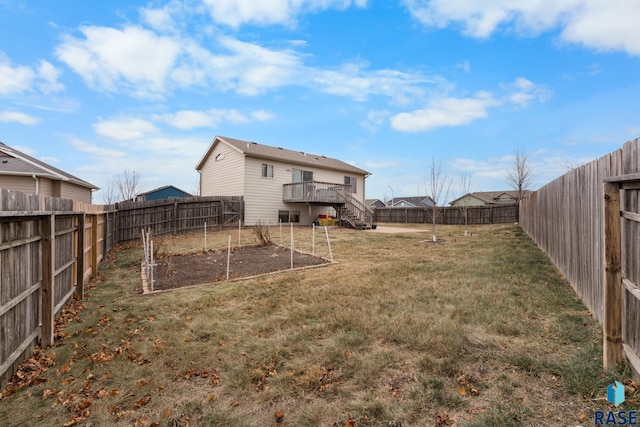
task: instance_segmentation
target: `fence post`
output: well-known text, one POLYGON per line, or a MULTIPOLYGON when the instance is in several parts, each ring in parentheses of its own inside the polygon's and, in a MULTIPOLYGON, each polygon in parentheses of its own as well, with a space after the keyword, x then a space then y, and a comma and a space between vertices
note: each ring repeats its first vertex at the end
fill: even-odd
POLYGON ((622 361, 622 305, 621 272, 621 236, 619 187, 617 183, 606 182, 604 186, 604 205, 605 261, 604 311, 603 338, 603 364, 605 369, 613 368, 618 363, 622 361))
POLYGON ((77 269, 76 267, 77 276, 76 293, 82 300, 84 293, 84 283, 85 261, 85 213, 77 216, 77 245, 78 249, 76 263, 77 269))
POLYGON ((98 238, 98 214, 91 214, 92 231, 92 240, 91 245, 92 249, 91 253, 92 255, 91 259, 92 267, 92 276, 94 279, 97 275, 98 263, 98 253, 97 248, 98 242, 97 244, 98 238))
POLYGON ((173 234, 176 235, 177 233, 177 225, 178 219, 177 221, 178 215, 178 201, 174 202, 173 213, 173 234))
POLYGON ((55 288, 54 284, 55 280, 55 214, 43 216, 41 220, 42 242, 42 302, 41 317, 42 327, 40 337, 41 346, 44 348, 52 344, 54 336, 54 292, 55 288))

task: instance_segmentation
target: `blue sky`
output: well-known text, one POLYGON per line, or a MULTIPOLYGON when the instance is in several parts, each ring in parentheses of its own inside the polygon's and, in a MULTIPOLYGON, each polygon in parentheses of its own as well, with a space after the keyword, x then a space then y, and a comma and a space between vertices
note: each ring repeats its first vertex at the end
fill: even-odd
MULTIPOLYGON (((216 134, 338 158, 371 172, 366 185, 367 198, 425 195, 432 159, 441 164, 443 174, 453 180, 449 200, 457 196, 461 175, 470 176, 472 190, 488 191, 509 189, 505 179, 516 149, 526 152, 534 170, 534 189, 579 165, 617 149, 626 141, 640 136, 640 3, 636 0, 495 0, 479 2, 464 0, 200 0, 89 2, 85 0, 0 0, 0 140, 105 189, 125 168, 141 174, 140 192, 170 184, 194 193, 199 178, 194 168, 216 134)), ((101 202, 99 191, 93 201, 101 202)))

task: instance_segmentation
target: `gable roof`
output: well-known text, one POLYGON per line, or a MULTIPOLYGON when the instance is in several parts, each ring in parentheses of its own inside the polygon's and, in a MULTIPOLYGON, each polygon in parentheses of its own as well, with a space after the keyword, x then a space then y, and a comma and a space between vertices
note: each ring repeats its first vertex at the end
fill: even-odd
POLYGON ((302 165, 312 166, 325 169, 337 170, 362 175, 370 175, 370 173, 357 167, 336 159, 314 154, 297 151, 250 142, 222 136, 216 136, 205 154, 196 166, 195 170, 201 170, 208 157, 218 143, 223 143, 235 149, 246 156, 265 159, 280 161, 302 165))
POLYGON ((6 145, 0 141, 0 175, 27 176, 33 176, 51 179, 57 181, 67 181, 94 190, 100 188, 83 180, 75 176, 56 168, 28 155, 6 145))
POLYGON ((179 192, 183 193, 188 196, 191 196, 191 194, 176 187, 172 185, 165 185, 148 191, 137 194, 136 196, 144 196, 153 193, 161 191, 167 189, 172 188, 178 191, 179 192))
MULTIPOLYGON (((471 196, 476 198, 488 204, 503 203, 510 203, 508 202, 499 200, 500 196, 505 195, 510 196, 508 197, 514 201, 518 199, 518 192, 514 190, 508 190, 506 191, 478 192, 474 192, 468 193, 450 202, 450 204, 453 204, 467 196, 471 196)), ((530 191, 525 189, 524 193, 525 197, 530 191)))
POLYGON ((432 199, 428 196, 412 196, 408 197, 396 197, 391 199, 389 205, 393 207, 400 203, 404 202, 409 204, 415 207, 426 206, 433 206, 434 204, 432 199))
POLYGON ((379 199, 365 199, 365 204, 369 206, 377 206, 384 207, 385 205, 385 203, 379 199))

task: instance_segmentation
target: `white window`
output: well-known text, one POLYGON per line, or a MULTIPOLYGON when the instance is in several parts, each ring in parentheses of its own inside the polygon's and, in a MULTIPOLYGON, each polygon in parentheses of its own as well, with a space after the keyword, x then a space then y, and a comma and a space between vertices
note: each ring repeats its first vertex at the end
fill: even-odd
POLYGON ((357 178, 355 177, 349 176, 345 176, 344 179, 344 184, 346 185, 350 185, 350 189, 351 193, 356 193, 357 191, 357 178))
POLYGON ((262 177, 270 178, 274 178, 273 177, 274 168, 272 164, 262 164, 262 177))
POLYGON ((292 182, 294 183, 305 182, 309 182, 313 181, 313 171, 309 171, 297 169, 292 169, 292 182))

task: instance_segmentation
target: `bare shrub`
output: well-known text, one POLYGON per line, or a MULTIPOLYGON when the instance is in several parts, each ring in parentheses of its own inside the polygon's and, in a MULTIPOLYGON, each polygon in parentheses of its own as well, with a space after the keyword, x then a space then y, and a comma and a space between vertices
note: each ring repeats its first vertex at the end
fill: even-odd
POLYGON ((253 228, 253 232, 257 239, 260 246, 268 246, 273 244, 270 229, 268 225, 258 221, 253 228))

